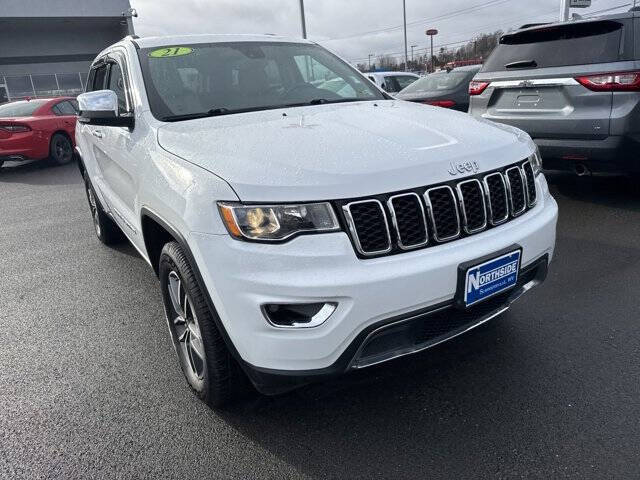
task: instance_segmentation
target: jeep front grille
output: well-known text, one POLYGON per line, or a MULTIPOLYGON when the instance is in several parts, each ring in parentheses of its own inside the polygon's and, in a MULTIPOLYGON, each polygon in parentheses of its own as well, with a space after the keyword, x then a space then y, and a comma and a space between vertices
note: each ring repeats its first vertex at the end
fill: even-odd
POLYGON ((427 247, 477 233, 501 224, 533 207, 536 201, 535 177, 529 160, 522 163, 498 170, 439 185, 417 188, 413 190, 351 201, 337 202, 350 233, 351 238, 359 256, 370 257, 399 253, 404 251, 427 247))

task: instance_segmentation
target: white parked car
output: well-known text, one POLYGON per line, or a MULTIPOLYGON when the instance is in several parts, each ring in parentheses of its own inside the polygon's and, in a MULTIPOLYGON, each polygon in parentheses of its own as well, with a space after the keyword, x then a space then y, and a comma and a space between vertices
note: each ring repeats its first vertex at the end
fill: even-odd
POLYGON ((202 399, 214 407, 231 400, 247 378, 261 393, 278 393, 306 383, 417 352, 458 335, 504 312, 514 300, 544 279, 554 250, 557 206, 548 189, 534 142, 520 130, 476 120, 467 115, 390 99, 349 64, 312 42, 265 36, 204 35, 125 39, 101 52, 91 66, 87 92, 79 96, 81 115, 77 131, 77 147, 96 233, 102 243, 111 244, 126 236, 157 274, 171 336, 188 383, 202 399), (326 89, 311 83, 323 78, 341 78, 350 88, 326 89))
POLYGON ((386 72, 372 72, 366 73, 367 77, 380 88, 389 93, 395 93, 399 92, 420 78, 419 75, 407 72, 391 71, 386 72))

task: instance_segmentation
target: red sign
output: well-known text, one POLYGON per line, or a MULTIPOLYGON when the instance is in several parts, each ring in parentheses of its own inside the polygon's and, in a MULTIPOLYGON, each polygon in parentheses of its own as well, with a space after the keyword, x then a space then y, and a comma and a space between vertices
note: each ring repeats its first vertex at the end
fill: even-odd
POLYGON ((437 35, 438 34, 438 30, 436 29, 430 29, 426 30, 426 35, 431 36, 437 35))

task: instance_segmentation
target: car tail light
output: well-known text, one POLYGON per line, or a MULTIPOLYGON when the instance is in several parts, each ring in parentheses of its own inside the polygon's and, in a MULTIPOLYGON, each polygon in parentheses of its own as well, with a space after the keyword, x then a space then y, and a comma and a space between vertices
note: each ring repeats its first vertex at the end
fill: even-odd
POLYGON ((479 95, 489 86, 490 82, 475 81, 471 81, 469 85, 469 95, 479 95))
POLYGON ((433 101, 424 101, 423 103, 431 105, 445 108, 449 108, 453 107, 456 103, 455 101, 449 100, 437 100, 433 101))
POLYGON ((12 133, 26 132, 31 130, 31 128, 27 126, 23 125, 0 125, 0 129, 2 129, 8 131, 12 133))
POLYGON ((585 87, 593 91, 640 91, 640 71, 632 72, 618 72, 576 77, 576 80, 585 87))

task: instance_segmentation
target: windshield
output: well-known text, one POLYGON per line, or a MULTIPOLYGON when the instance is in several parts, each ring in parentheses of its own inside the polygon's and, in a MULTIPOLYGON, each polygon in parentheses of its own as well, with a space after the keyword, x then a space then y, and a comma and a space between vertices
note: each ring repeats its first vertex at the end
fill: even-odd
POLYGON ((410 93, 435 92, 453 89, 460 85, 468 76, 469 72, 453 72, 439 72, 428 75, 419 79, 404 89, 401 93, 410 93))
POLYGON ((19 101, 0 105, 0 117, 27 117, 32 116, 35 111, 46 103, 46 100, 32 100, 30 101, 19 101))
POLYGON ((231 42, 172 46, 138 50, 152 113, 156 118, 167 121, 173 121, 203 116, 276 108, 288 106, 350 101, 377 100, 386 98, 350 66, 323 48, 310 44, 270 42, 231 42))

